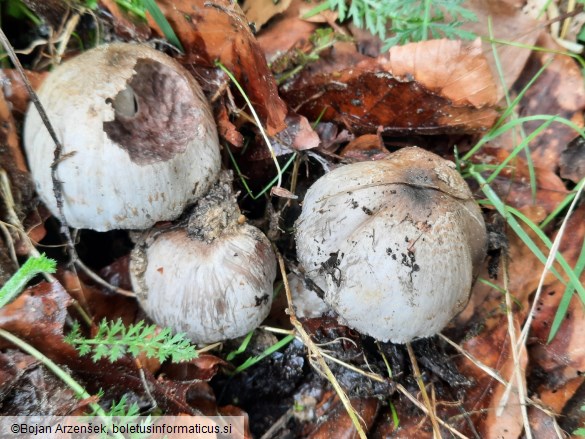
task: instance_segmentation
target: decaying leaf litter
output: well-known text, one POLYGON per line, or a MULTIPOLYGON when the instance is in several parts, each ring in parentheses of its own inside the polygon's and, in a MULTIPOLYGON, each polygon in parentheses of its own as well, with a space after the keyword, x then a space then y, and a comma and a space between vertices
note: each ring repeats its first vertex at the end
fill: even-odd
POLYGON ((113 364, 106 356, 95 361, 64 340, 78 320, 83 336, 98 336, 103 319, 129 326, 147 318, 131 295, 128 265, 132 243, 126 231, 73 233, 79 262, 72 265, 56 220, 36 198, 19 139, 28 97, 19 74, 5 64, 0 110, 2 199, 1 218, 0 283, 4 284, 25 260, 43 251, 59 261, 55 277, 35 278, 28 289, 0 310, 0 329, 22 339, 68 371, 93 397, 79 400, 70 386, 60 381, 38 359, 2 339, 0 406, 3 414, 80 414, 98 401, 105 410, 123 398, 146 413, 247 415, 247 437, 357 437, 356 421, 367 437, 565 437, 584 425, 583 282, 576 282, 584 267, 585 209, 574 196, 584 186, 582 129, 585 92, 579 62, 565 47, 575 48, 574 32, 561 33, 566 17, 582 23, 580 16, 555 3, 542 15, 536 1, 523 8, 507 2, 468 2, 479 20, 462 26, 485 38, 469 41, 438 39, 398 46, 382 53, 380 41, 330 12, 307 19, 302 17, 313 5, 298 1, 281 2, 276 10, 259 1, 246 1, 242 8, 229 2, 159 1, 158 5, 182 45, 182 54, 164 42, 165 33, 149 13, 143 22, 115 2, 103 0, 96 9, 72 8, 55 17, 26 2, 54 31, 49 35, 27 20, 3 17, 3 27, 27 69, 26 74, 37 90, 50 66, 96 44, 96 40, 149 43, 171 55, 198 80, 211 104, 222 143, 223 166, 234 171, 239 204, 248 221, 261 228, 284 257, 270 316, 252 336, 210 347, 191 360, 178 363, 123 352, 113 364), (302 319, 285 313, 287 301, 282 275, 298 271, 291 232, 307 188, 324 172, 351 162, 381 159, 399 148, 417 145, 456 162, 482 209, 490 237, 488 254, 467 306, 440 335, 412 343, 412 349, 373 340, 339 324, 332 314, 302 319), (227 72, 240 84, 258 116, 258 122, 227 72), (271 144, 268 149, 257 124, 264 128, 271 144), (273 157, 277 157, 283 174, 278 178, 273 157), (353 406, 354 420, 348 415, 347 401, 353 406), (256 35, 248 21, 256 21, 256 35))

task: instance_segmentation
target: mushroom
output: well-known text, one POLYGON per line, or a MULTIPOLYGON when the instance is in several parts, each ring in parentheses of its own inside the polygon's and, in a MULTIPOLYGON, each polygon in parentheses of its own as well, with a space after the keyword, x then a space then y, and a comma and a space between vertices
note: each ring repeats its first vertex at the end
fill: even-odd
POLYGON ((288 283, 291 293, 293 305, 294 305, 297 317, 306 319, 313 318, 317 318, 321 317, 329 311, 330 309, 326 303, 320 298, 316 292, 309 288, 297 274, 291 272, 287 276, 288 283))
POLYGON ((357 163, 338 168, 317 180, 307 192, 300 217, 296 224, 296 238, 298 258, 308 277, 326 292, 324 299, 348 326, 382 341, 405 343, 415 338, 431 336, 443 329, 452 318, 463 309, 468 300, 470 290, 486 252, 486 230, 482 215, 466 183, 457 172, 453 163, 425 150, 412 147, 397 151, 384 160, 357 163))
POLYGON ((260 230, 245 223, 231 190, 230 179, 224 171, 219 182, 213 186, 208 195, 198 201, 186 224, 163 231, 152 230, 143 234, 131 255, 130 272, 134 290, 143 309, 157 324, 185 333, 196 343, 211 343, 241 336, 258 326, 269 312, 272 301, 272 288, 276 273, 276 260, 269 241, 260 230))
MULTIPOLYGON (((217 178, 220 167, 220 156, 216 127, 208 104, 199 85, 189 72, 165 54, 143 45, 116 43, 92 49, 58 66, 44 81, 38 95, 63 146, 62 161, 57 165, 56 178, 62 182, 64 216, 70 226, 103 231, 113 229, 145 229, 159 221, 176 219, 188 205, 204 194, 217 178)), ((53 213, 57 212, 57 202, 54 195, 51 171, 55 146, 35 107, 31 105, 25 119, 24 142, 31 171, 41 198, 53 213)))

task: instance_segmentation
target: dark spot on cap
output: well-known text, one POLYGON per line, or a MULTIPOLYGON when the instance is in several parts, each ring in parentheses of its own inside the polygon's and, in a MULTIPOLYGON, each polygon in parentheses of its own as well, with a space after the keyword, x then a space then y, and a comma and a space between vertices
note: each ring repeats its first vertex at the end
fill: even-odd
POLYGON ((127 82, 127 87, 114 97, 107 100, 114 108, 115 116, 113 121, 103 122, 104 130, 111 140, 127 151, 133 161, 140 165, 144 165, 169 160, 177 154, 185 151, 187 146, 197 135, 197 128, 201 129, 201 114, 206 114, 206 110, 201 110, 201 97, 195 94, 187 79, 170 67, 151 59, 139 59, 134 68, 137 73, 127 82))
POLYGON ((268 294, 264 294, 262 297, 255 296, 255 306, 260 306, 263 304, 269 303, 268 302, 269 298, 268 294))

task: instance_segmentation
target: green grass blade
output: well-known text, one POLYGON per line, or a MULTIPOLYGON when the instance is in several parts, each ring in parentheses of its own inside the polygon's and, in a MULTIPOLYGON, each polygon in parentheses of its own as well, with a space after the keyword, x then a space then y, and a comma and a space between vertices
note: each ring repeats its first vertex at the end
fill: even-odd
POLYGON ((238 355, 244 352, 248 346, 254 332, 254 330, 251 330, 246 336, 238 348, 238 349, 231 351, 226 357, 226 361, 231 361, 238 355))
MULTIPOLYGON (((508 224, 524 243, 543 264, 546 264, 547 258, 530 237, 522 228, 514 216, 519 216, 546 245, 549 250, 552 246, 551 240, 547 238, 539 227, 515 209, 505 205, 483 177, 472 166, 469 171, 472 176, 477 180, 486 196, 503 218, 504 217, 508 224)), ((583 303, 585 304, 585 287, 580 283, 579 279, 561 254, 557 252, 555 259, 563 269, 568 277, 570 282, 577 291, 583 303)), ((553 266, 549 269, 563 284, 567 285, 559 273, 553 266)))
MULTIPOLYGON (((566 288, 564 292, 555 315, 548 337, 547 343, 550 343, 556 335, 567 313, 571 299, 575 290, 574 284, 570 283, 566 288)), ((584 240, 580 255, 574 269, 575 275, 579 278, 585 267, 585 242, 584 240)))
POLYGON ((20 293, 31 279, 40 274, 47 273, 54 273, 56 269, 56 262, 43 254, 39 257, 30 257, 20 268, 6 283, 0 290, 0 309, 20 293))
POLYGON ((151 14, 153 18, 156 23, 160 28, 168 41, 184 53, 185 51, 182 45, 171 26, 162 12, 154 0, 143 0, 143 3, 147 11, 151 14))
POLYGON ((291 342, 291 341, 295 339, 295 335, 288 335, 273 345, 268 348, 258 356, 250 357, 234 371, 234 375, 239 373, 252 366, 291 342))
MULTIPOLYGON (((528 144, 542 132, 547 129, 550 125, 557 117, 553 117, 543 123, 535 130, 529 135, 525 137, 521 143, 515 147, 513 151, 500 164, 495 170, 486 180, 488 184, 492 182, 507 165, 511 160, 515 158, 518 154, 528 146, 528 144)), ((530 186, 535 189, 535 184, 530 186)), ((534 192, 533 197, 534 199, 534 192)))
POLYGON ((572 201, 581 188, 585 185, 585 178, 583 178, 572 192, 566 196, 563 200, 543 221, 539 226, 542 230, 543 229, 563 211, 572 201))
POLYGON ((284 165, 279 171, 279 174, 272 179, 258 194, 254 194, 247 183, 246 178, 241 171, 234 156, 229 147, 226 148, 231 161, 241 182, 249 196, 254 200, 256 200, 262 196, 274 186, 282 177, 282 176, 291 165, 294 161, 298 153, 294 152, 284 165))

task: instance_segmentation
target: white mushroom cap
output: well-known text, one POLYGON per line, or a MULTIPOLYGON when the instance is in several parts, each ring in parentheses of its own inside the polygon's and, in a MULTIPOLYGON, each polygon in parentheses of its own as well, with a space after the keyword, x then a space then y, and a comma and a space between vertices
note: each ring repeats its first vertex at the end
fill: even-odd
MULTIPOLYGON (((198 84, 188 72, 170 57, 147 46, 117 43, 90 50, 62 64, 47 77, 39 90, 38 95, 63 146, 63 161, 57 165, 57 179, 62 182, 64 198, 64 215, 69 225, 78 228, 89 228, 101 231, 120 228, 146 229, 158 221, 175 219, 191 203, 205 193, 217 178, 220 166, 220 156, 216 127, 208 104, 198 84)), ((24 132, 24 142, 31 171, 36 182, 39 195, 53 213, 57 213, 57 204, 54 196, 51 169, 55 147, 35 107, 31 105, 27 114, 24 132)))
POLYGON ((131 255, 130 271, 134 290, 143 309, 159 325, 172 328, 177 332, 184 332, 196 343, 211 343, 239 337, 256 328, 267 316, 271 307, 273 295, 273 283, 276 276, 276 259, 268 240, 259 229, 240 221, 240 212, 227 181, 223 180, 216 184, 204 198, 199 200, 186 228, 182 227, 160 233, 155 230, 146 232, 142 243, 136 246, 131 255))
POLYGON ((339 315, 346 324, 379 340, 403 343, 418 337, 427 337, 439 332, 467 303, 472 283, 485 254, 486 236, 484 221, 467 185, 451 163, 432 153, 416 148, 405 148, 380 161, 359 163, 341 167, 323 176, 309 189, 304 200, 302 213, 296 225, 297 255, 308 276, 325 291, 325 300, 339 315))

